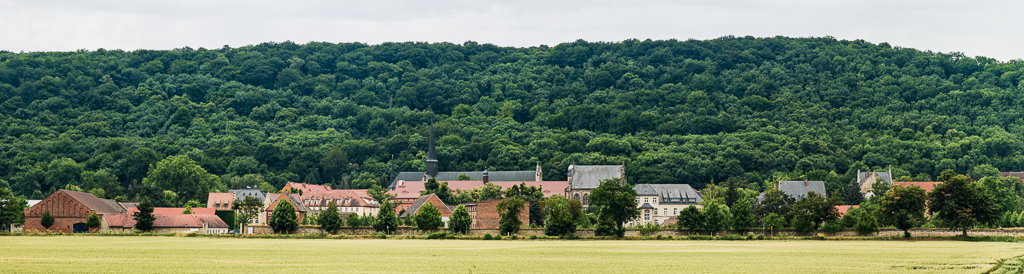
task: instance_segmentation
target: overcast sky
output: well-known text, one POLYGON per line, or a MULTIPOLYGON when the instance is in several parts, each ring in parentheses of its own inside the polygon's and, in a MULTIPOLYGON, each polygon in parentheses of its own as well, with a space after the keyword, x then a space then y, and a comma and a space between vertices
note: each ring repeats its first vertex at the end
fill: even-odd
POLYGON ((893 45, 940 52, 962 52, 970 56, 985 56, 1004 61, 1024 58, 1024 24, 1021 20, 1024 1, 967 1, 825 0, 803 1, 798 0, 606 1, 521 0, 503 1, 464 0, 414 1, 375 0, 351 1, 334 0, 250 1, 185 0, 165 1, 137 0, 64 1, 32 0, 24 1, 0 0, 0 51, 70 51, 80 49, 172 49, 186 46, 216 48, 226 45, 237 47, 269 41, 306 43, 310 41, 379 43, 413 41, 462 43, 469 40, 497 45, 522 47, 557 44, 582 39, 590 41, 620 41, 626 39, 711 39, 728 35, 766 37, 780 35, 793 37, 832 36, 838 39, 862 39, 874 43, 887 42, 893 45))

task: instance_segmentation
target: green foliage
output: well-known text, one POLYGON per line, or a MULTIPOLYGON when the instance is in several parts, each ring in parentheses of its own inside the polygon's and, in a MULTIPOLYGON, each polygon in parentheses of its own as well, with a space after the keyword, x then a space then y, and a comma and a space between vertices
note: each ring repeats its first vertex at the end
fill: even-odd
POLYGON ((320 213, 317 220, 317 224, 322 227, 320 228, 328 233, 335 233, 343 226, 343 221, 340 213, 335 203, 331 200, 328 204, 328 208, 320 213))
POLYGON ((185 155, 171 156, 157 163, 142 183, 146 185, 173 191, 178 194, 178 199, 183 202, 190 200, 205 199, 211 189, 221 189, 218 177, 209 173, 203 168, 196 164, 192 159, 185 155))
POLYGON ((884 195, 879 201, 878 206, 874 212, 880 222, 885 225, 891 225, 908 233, 910 228, 917 227, 924 219, 924 215, 926 196, 924 190, 916 186, 906 187, 896 185, 893 189, 884 195))
POLYGON ((582 205, 579 200, 568 199, 560 195, 553 195, 545 202, 547 215, 545 222, 545 234, 549 236, 558 236, 575 233, 580 220, 582 217, 582 205))
POLYGON ((639 233, 642 235, 648 235, 655 234, 661 231, 662 227, 657 223, 651 222, 639 226, 639 233))
POLYGON ((517 233, 521 227, 523 222, 520 219, 520 214, 524 208, 524 202, 522 199, 515 197, 511 197, 503 200, 497 204, 497 210, 499 214, 499 228, 502 234, 512 234, 517 233))
POLYGON ((860 214, 862 210, 858 207, 851 207, 847 212, 842 218, 842 222, 844 226, 844 227, 851 228, 857 223, 859 214, 860 214))
POLYGON ((449 219, 448 228, 449 232, 453 233, 464 234, 468 234, 472 224, 472 218, 467 210, 464 205, 459 205, 452 213, 449 219))
POLYGON ((677 218, 677 229, 681 231, 686 230, 693 232, 701 231, 705 229, 705 218, 704 212, 697 208, 693 204, 681 210, 677 218))
POLYGON ((796 230, 802 230, 798 226, 797 219, 801 222, 799 225, 806 225, 808 221, 811 227, 803 232, 817 230, 822 223, 826 221, 834 220, 838 218, 838 211, 835 206, 840 203, 839 199, 834 197, 828 199, 822 194, 812 191, 808 191, 807 195, 802 199, 794 203, 791 209, 791 214, 794 220, 793 225, 796 230))
POLYGON ((830 220, 826 221, 822 229, 824 232, 832 234, 840 232, 842 232, 845 228, 841 220, 830 220))
POLYGON ((730 207, 732 217, 730 225, 732 229, 745 234, 750 228, 754 227, 756 222, 752 206, 754 202, 752 198, 742 197, 730 207))
POLYGON ((782 216, 775 213, 770 213, 763 219, 764 227, 768 229, 773 235, 779 232, 786 224, 786 219, 782 216))
POLYGON ((952 230, 962 230, 965 237, 967 234, 967 230, 977 225, 988 224, 998 221, 1000 206, 992 202, 991 198, 985 196, 985 190, 983 185, 971 183, 968 177, 961 175, 957 175, 951 170, 943 170, 941 177, 943 183, 939 184, 929 194, 928 206, 933 218, 940 221, 952 230))
POLYGON ((216 215, 229 225, 229 229, 234 230, 239 230, 238 224, 236 220, 236 216, 235 211, 231 210, 218 210, 214 212, 216 215))
POLYGON ((156 218, 153 214, 154 209, 151 203, 148 199, 144 199, 139 205, 137 205, 138 212, 133 213, 133 218, 136 222, 134 227, 136 231, 143 232, 149 232, 153 230, 153 225, 156 218))
POLYGON ((443 239, 447 237, 447 233, 443 232, 434 232, 436 233, 432 233, 427 236, 427 239, 443 239))
POLYGON ((289 234, 294 232, 298 228, 299 224, 295 206, 290 202, 288 198, 283 196, 278 201, 275 207, 272 211, 269 211, 270 217, 268 224, 273 230, 275 233, 284 234, 289 234))
POLYGON ((26 199, 23 197, 19 197, 13 196, 12 190, 5 188, 0 188, 0 227, 7 228, 12 225, 22 223, 24 222, 24 211, 27 206, 26 199))
POLYGON ((786 193, 780 190, 774 189, 770 189, 764 193, 764 197, 760 200, 754 208, 755 213, 763 223, 765 217, 773 213, 786 219, 790 219, 792 215, 792 206, 795 201, 786 193))
POLYGON ((443 223, 441 214, 436 207, 435 207, 430 203, 424 203, 419 209, 415 215, 417 229, 426 231, 429 230, 435 230, 444 225, 443 223))
POLYGON ((468 181, 473 179, 469 176, 465 174, 459 174, 456 180, 461 181, 468 181))
POLYGON ((858 214, 858 219, 857 223, 854 227, 855 231, 862 235, 867 235, 879 232, 879 227, 875 216, 872 212, 864 211, 858 214))
POLYGON ((704 225, 705 230, 713 233, 713 234, 723 230, 729 229, 729 225, 732 219, 732 215, 729 208, 723 203, 713 200, 709 201, 705 201, 706 203, 703 209, 702 208, 705 222, 704 225))
POLYGON ((621 184, 620 178, 614 178, 601 181, 599 186, 591 192, 590 199, 590 206, 595 207, 600 209, 599 218, 599 226, 595 233, 598 236, 611 236, 622 237, 625 232, 624 223, 639 216, 640 212, 636 205, 637 192, 629 184, 621 184), (608 224, 614 225, 609 229, 608 224))
POLYGON ((87 218, 87 219, 86 223, 89 228, 94 229, 99 228, 101 225, 101 218, 95 213, 91 213, 87 218))
POLYGON ((370 222, 363 222, 363 225, 371 225, 376 232, 381 232, 387 234, 395 233, 399 223, 394 207, 390 200, 384 200, 378 210, 378 214, 376 219, 370 219, 370 222))
POLYGON ((243 228, 249 224, 252 220, 256 219, 263 210, 264 203, 258 199, 257 197, 247 196, 242 199, 237 199, 232 202, 231 208, 237 211, 236 221, 240 224, 238 228, 243 228))
POLYGON ((361 219, 357 213, 353 212, 352 212, 347 215, 345 219, 346 221, 346 225, 351 228, 356 228, 362 226, 363 226, 361 219))

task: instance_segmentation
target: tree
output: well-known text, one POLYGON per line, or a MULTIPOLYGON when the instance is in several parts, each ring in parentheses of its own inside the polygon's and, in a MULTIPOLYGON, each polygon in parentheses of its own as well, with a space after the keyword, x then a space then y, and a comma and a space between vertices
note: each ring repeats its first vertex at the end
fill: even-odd
POLYGON ((872 184, 872 188, 871 193, 872 195, 870 199, 873 203, 877 203, 879 199, 891 189, 891 185, 887 182, 883 180, 878 180, 872 184))
POLYGON ((357 213, 353 212, 350 212, 346 217, 346 223, 348 227, 352 228, 356 228, 362 226, 361 219, 357 213))
POLYGON ((472 180, 472 178, 465 174, 459 174, 456 180, 459 181, 467 181, 472 180))
POLYGON ((906 237, 910 237, 909 229, 918 226, 920 222, 924 219, 924 210, 926 198, 925 191, 917 186, 905 187, 896 184, 893 189, 885 194, 880 200, 875 212, 878 218, 883 224, 892 225, 901 230, 903 230, 906 237))
POLYGON ((844 192, 844 201, 846 205, 858 205, 864 202, 864 194, 860 192, 860 186, 856 183, 850 183, 848 187, 844 192))
POLYGON ((381 205, 378 211, 377 219, 372 222, 372 226, 376 232, 382 232, 386 234, 390 234, 395 233, 397 228, 399 224, 399 220, 395 212, 394 207, 390 200, 385 200, 381 205))
POLYGON ((807 231, 817 230, 822 223, 829 220, 837 219, 838 215, 838 210, 835 206, 839 204, 838 198, 827 199, 824 195, 812 191, 808 191, 807 195, 801 200, 794 203, 791 209, 791 214, 794 220, 794 229, 797 225, 795 220, 806 221, 811 222, 811 228, 807 231))
POLYGON ((49 211, 45 211, 41 216, 40 224, 47 230, 54 224, 55 220, 54 218, 49 211))
POLYGON ((335 203, 332 200, 328 205, 327 209, 319 214, 317 221, 317 224, 321 226, 321 229, 327 232, 332 234, 337 232, 341 227, 343 223, 340 213, 335 203))
POLYGON ((862 235, 868 235, 873 233, 877 233, 879 230, 876 218, 871 212, 865 211, 860 212, 858 215, 857 223, 854 227, 855 231, 862 235))
POLYGON ((715 200, 711 200, 706 202, 704 209, 703 208, 705 219, 705 229, 713 235, 719 231, 728 229, 732 217, 728 207, 724 204, 715 200))
POLYGON ((789 219, 791 215, 791 210, 794 200, 789 195, 782 191, 777 189, 772 189, 765 192, 763 198, 754 206, 754 211, 758 218, 763 221, 765 217, 772 213, 782 217, 785 219, 789 219))
POLYGON ((448 230, 453 233, 465 234, 469 233, 473 220, 466 209, 463 205, 459 205, 453 212, 449 219, 448 230))
POLYGON ((276 206, 271 213, 270 219, 268 223, 275 233, 289 234, 294 232, 298 228, 299 224, 295 206, 290 202, 288 198, 282 196, 278 201, 276 206))
POLYGON ((844 226, 841 220, 830 220, 826 222, 825 223, 823 229, 824 232, 832 234, 838 233, 843 231, 845 227, 844 226))
POLYGON ((599 187, 593 190, 590 197, 590 206, 599 208, 599 228, 601 228, 601 224, 613 224, 612 230, 609 231, 600 229, 595 231, 595 234, 602 232, 601 236, 609 236, 614 235, 618 237, 623 237, 625 232, 624 223, 639 216, 640 212, 636 204, 637 193, 630 185, 620 183, 622 179, 616 178, 601 180, 599 187))
POLYGON ((101 225, 101 218, 96 213, 92 213, 87 217, 87 221, 86 223, 89 228, 95 230, 93 229, 98 229, 101 225))
POLYGON ((154 209, 152 205, 147 198, 145 199, 137 206, 138 212, 133 213, 133 218, 136 222, 134 228, 141 232, 149 232, 153 230, 153 226, 156 218, 153 214, 154 209))
POLYGON ((11 190, 7 188, 0 188, 0 227, 7 228, 19 223, 24 222, 24 210, 27 205, 24 197, 20 197, 14 196, 11 190))
POLYGON ((238 213, 236 220, 239 224, 239 228, 243 229, 257 217, 264 210, 262 201, 255 197, 247 196, 243 199, 237 199, 232 202, 231 208, 235 209, 238 213))
POLYGON ((183 201, 205 199, 211 189, 215 189, 219 188, 219 178, 209 173, 204 169, 195 163, 192 159, 185 155, 177 155, 168 157, 158 162, 143 181, 144 185, 154 186, 163 189, 173 191, 179 195, 179 200, 183 201))
POLYGON ((745 233, 754 226, 756 221, 752 209, 752 199, 746 198, 742 198, 731 207, 730 207, 732 218, 731 226, 733 230, 735 230, 741 233, 745 233))
POLYGON ((779 232, 785 225, 785 221, 784 217, 779 215, 775 213, 769 213, 764 219, 764 227, 768 229, 773 235, 779 232))
POLYGON ((929 194, 928 206, 933 218, 939 220, 953 230, 963 230, 963 236, 967 237, 967 230, 977 225, 991 223, 998 219, 999 206, 983 195, 984 191, 980 185, 971 183, 969 178, 963 175, 957 175, 951 170, 944 170, 941 176, 943 183, 937 185, 929 194))
POLYGON ((858 217, 858 213, 859 215, 861 211, 862 210, 857 207, 851 207, 847 212, 846 214, 842 216, 843 225, 848 228, 852 228, 857 223, 858 217))
POLYGON ((691 205, 681 210, 677 218, 677 229, 681 231, 686 230, 692 233, 699 231, 704 230, 705 224, 705 219, 702 211, 694 206, 695 205, 691 205))
POLYGON ((577 228, 577 222, 582 215, 582 204, 577 200, 568 199, 560 195, 552 195, 545 203, 547 214, 545 230, 545 234, 549 236, 560 236, 575 233, 577 228))
POLYGON ((521 199, 516 197, 510 197, 512 198, 507 198, 498 203, 497 208, 500 217, 499 222, 500 233, 508 235, 518 233, 519 230, 523 223, 519 216, 525 206, 525 202, 521 199))
POLYGON ((443 226, 442 216, 438 209, 430 203, 424 203, 420 208, 415 215, 416 223, 418 229, 424 231, 431 230, 435 230, 439 227, 443 226))

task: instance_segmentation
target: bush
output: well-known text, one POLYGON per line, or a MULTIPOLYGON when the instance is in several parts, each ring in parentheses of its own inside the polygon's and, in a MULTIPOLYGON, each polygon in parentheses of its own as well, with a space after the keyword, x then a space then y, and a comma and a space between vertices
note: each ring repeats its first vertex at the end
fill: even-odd
POLYGON ((359 227, 363 225, 360 217, 357 213, 353 212, 352 212, 347 215, 346 219, 346 223, 350 228, 354 228, 359 227))
POLYGON ((339 213, 336 204, 335 206, 334 201, 330 202, 326 210, 321 213, 317 219, 317 223, 320 225, 322 230, 332 234, 337 232, 343 224, 340 213, 339 213))
POLYGON ((516 235, 512 235, 508 238, 512 240, 517 240, 518 238, 518 236, 516 235))
POLYGON ((91 213, 87 218, 87 226, 91 229, 95 229, 100 227, 101 225, 101 220, 99 216, 95 213, 91 213))
POLYGON ((762 234, 757 234, 755 238, 757 240, 764 240, 765 238, 766 237, 762 234))
POLYGON ((752 235, 747 235, 746 238, 746 240, 753 240, 754 238, 754 236, 752 235))
POLYGON ((823 228, 823 231, 827 233, 832 234, 838 233, 843 231, 845 228, 841 220, 831 220, 826 222, 823 228))
POLYGON ((424 203, 420 208, 415 215, 415 219, 416 223, 418 229, 424 231, 435 230, 439 227, 443 226, 441 214, 434 205, 429 203, 424 203))
POLYGON ((724 235, 716 237, 716 239, 721 240, 742 240, 744 239, 742 236, 733 234, 726 234, 728 235, 724 235))
POLYGON ((470 231, 470 228, 472 223, 472 219, 467 210, 463 205, 459 205, 453 212, 449 220, 448 230, 453 233, 466 234, 470 231))
POLYGON ((277 204, 276 208, 272 211, 269 223, 269 226, 273 229, 275 233, 282 233, 286 234, 294 232, 297 228, 299 224, 295 208, 287 197, 282 196, 277 204))
POLYGON ((502 236, 501 235, 497 235, 493 237, 493 240, 501 240, 502 238, 502 236))
POLYGON ((580 238, 575 234, 573 233, 567 233, 569 234, 564 234, 560 236, 561 239, 572 240, 580 238))
POLYGON ((798 233, 802 234, 806 234, 811 232, 815 230, 815 225, 811 217, 805 214, 798 214, 793 217, 792 223, 794 230, 798 233))
POLYGON ((442 232, 438 232, 436 233, 428 234, 427 239, 442 239, 446 238, 447 234, 448 233, 442 232))
POLYGON ((529 239, 534 240, 538 238, 536 235, 531 235, 529 238, 529 239))
POLYGON ((639 233, 642 235, 649 235, 660 232, 661 231, 661 227, 659 224, 655 223, 646 223, 648 224, 640 225, 639 228, 639 233))
POLYGON ((855 225, 855 229, 859 234, 864 235, 868 235, 874 233, 878 233, 879 229, 877 221, 872 213, 871 215, 868 211, 864 211, 859 214, 857 224, 855 225))
POLYGON ((493 239, 491 234, 487 233, 487 235, 486 233, 482 239, 485 240, 491 240, 493 239))

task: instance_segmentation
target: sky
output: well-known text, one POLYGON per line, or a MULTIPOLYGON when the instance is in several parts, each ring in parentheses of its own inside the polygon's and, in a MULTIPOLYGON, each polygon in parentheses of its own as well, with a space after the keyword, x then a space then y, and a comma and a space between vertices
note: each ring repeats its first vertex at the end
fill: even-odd
POLYGON ((789 0, 605 1, 541 0, 488 1, 484 0, 421 0, 407 1, 385 0, 296 0, 288 1, 184 0, 168 1, 146 0, 30 0, 26 1, 0 0, 0 49, 14 52, 94 50, 99 48, 128 50, 153 49, 238 47, 266 42, 360 42, 370 44, 386 42, 449 42, 461 44, 466 41, 520 47, 555 45, 580 39, 591 41, 715 39, 727 35, 765 37, 832 37, 845 40, 861 39, 870 42, 937 52, 961 52, 969 56, 983 56, 1003 61, 1024 58, 1024 24, 1018 18, 1024 9, 1024 1, 986 1, 819 0, 813 1, 789 0))

